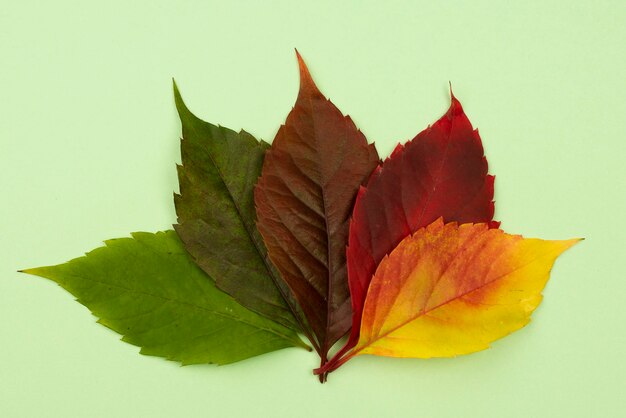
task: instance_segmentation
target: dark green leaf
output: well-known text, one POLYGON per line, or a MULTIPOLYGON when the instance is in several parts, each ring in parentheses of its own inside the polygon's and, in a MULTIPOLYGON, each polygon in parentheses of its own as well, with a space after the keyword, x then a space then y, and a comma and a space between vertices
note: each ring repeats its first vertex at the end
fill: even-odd
POLYGON ((141 354, 164 357, 185 364, 208 363, 226 364, 291 346, 306 347, 294 331, 284 327, 245 308, 215 287, 214 283, 192 261, 173 230, 154 234, 141 232, 132 234, 133 238, 123 238, 106 241, 106 246, 93 250, 85 256, 61 265, 24 270, 24 272, 53 280, 75 296, 99 318, 98 322, 123 335, 124 341, 141 347, 141 354))
POLYGON ((308 334, 308 327, 303 325, 295 300, 278 272, 270 262, 262 239, 256 227, 256 217, 254 205, 253 190, 261 171, 264 155, 269 145, 244 131, 238 132, 202 121, 189 111, 182 99, 176 84, 174 84, 175 99, 182 125, 183 138, 181 142, 182 165, 178 166, 180 193, 174 196, 178 222, 175 228, 187 250, 202 269, 215 279, 218 287, 231 295, 244 306, 295 330, 302 330, 308 334))

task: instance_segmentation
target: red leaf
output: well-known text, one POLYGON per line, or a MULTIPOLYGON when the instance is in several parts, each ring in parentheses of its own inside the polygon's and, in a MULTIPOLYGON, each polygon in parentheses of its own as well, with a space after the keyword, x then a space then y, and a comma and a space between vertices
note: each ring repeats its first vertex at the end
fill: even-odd
POLYGON ((347 276, 345 248, 347 243, 350 217, 357 192, 379 161, 375 147, 370 145, 349 117, 345 116, 318 90, 300 56, 298 55, 301 82, 298 98, 284 125, 279 130, 270 149, 266 154, 261 176, 255 190, 255 201, 257 208, 258 228, 263 237, 271 259, 294 294, 315 334, 321 348, 320 356, 325 363, 328 351, 338 339, 347 333, 351 325, 351 310, 347 276))
MULTIPOLYGON (((473 129, 458 100, 451 94, 451 107, 436 123, 420 133, 412 140, 404 145, 398 145, 389 158, 374 171, 366 186, 359 190, 350 226, 347 257, 353 314, 352 331, 348 343, 335 357, 333 361, 355 345, 359 336, 359 330, 365 297, 372 277, 380 261, 395 248, 402 239, 442 216, 445 222, 471 223, 488 222, 492 221, 494 212, 493 194, 494 188, 494 177, 487 174, 488 167, 478 131, 473 129)), ((491 227, 499 227, 498 222, 491 222, 491 227)))

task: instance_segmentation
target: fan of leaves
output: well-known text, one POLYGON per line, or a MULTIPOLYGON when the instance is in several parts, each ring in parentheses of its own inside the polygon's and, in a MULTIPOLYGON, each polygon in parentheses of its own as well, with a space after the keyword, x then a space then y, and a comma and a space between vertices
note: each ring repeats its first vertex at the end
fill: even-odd
POLYGON ((494 219, 494 177, 490 175, 480 138, 452 92, 450 109, 437 121, 405 144, 400 144, 384 162, 353 121, 329 101, 317 87, 299 53, 300 90, 295 104, 270 146, 244 131, 237 132, 202 121, 187 108, 175 83, 173 94, 182 125, 181 164, 177 167, 180 189, 174 198, 178 220, 173 231, 132 233, 132 237, 106 241, 106 246, 61 265, 23 270, 58 283, 99 318, 98 322, 123 335, 123 340, 140 347, 142 354, 158 356, 186 364, 205 363, 226 364, 287 347, 311 348, 299 338, 302 333, 322 360, 315 372, 321 381, 351 358, 363 354, 422 358, 455 356, 485 349, 492 342, 526 325, 538 304, 556 258, 579 240, 549 241, 506 234, 494 219), (343 347, 330 352, 345 335, 343 347))

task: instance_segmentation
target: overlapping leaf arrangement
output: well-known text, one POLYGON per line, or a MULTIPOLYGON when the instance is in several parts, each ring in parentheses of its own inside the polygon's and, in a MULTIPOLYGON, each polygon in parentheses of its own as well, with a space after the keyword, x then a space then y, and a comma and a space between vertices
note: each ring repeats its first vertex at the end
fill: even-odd
POLYGON ((142 354, 159 356, 185 364, 204 363, 226 364, 287 347, 309 348, 297 334, 303 334, 321 358, 321 366, 315 372, 321 381, 349 359, 362 354, 420 358, 458 356, 487 348, 490 343, 526 325, 538 303, 556 257, 579 240, 547 241, 506 234, 494 219, 494 178, 489 173, 481 142, 454 94, 448 112, 408 143, 399 145, 384 163, 350 118, 344 115, 318 90, 299 54, 301 88, 296 103, 270 146, 248 134, 203 122, 189 111, 174 84, 175 101, 182 124, 181 163, 178 167, 180 192, 174 196, 178 220, 173 231, 134 234, 128 238, 107 241, 105 246, 64 264, 23 271, 56 281, 97 316, 100 323, 123 335, 123 340, 141 347, 142 354), (333 349, 345 335, 343 347, 333 349))

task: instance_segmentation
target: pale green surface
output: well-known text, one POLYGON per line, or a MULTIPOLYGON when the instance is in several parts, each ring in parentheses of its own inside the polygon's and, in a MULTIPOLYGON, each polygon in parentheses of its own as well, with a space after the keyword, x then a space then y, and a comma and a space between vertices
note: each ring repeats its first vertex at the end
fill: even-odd
POLYGON ((622 1, 568 2, 340 2, 276 3, 172 2, 176 7, 152 2, 4 2, 0 10, 0 187, 0 255, 0 417, 284 416, 557 417, 618 417, 624 414, 626 263, 624 240, 626 127, 626 3, 622 1), (232 365, 178 367, 174 363, 139 355, 135 347, 120 342, 114 333, 96 324, 86 309, 52 283, 16 273, 19 268, 60 263, 101 245, 101 240, 140 230, 167 230, 175 220, 173 207, 180 128, 171 93, 171 77, 176 77, 191 108, 208 120, 270 140, 292 106, 297 93, 297 67, 293 47, 302 52, 321 90, 354 119, 383 155, 440 116, 448 106, 447 84, 450 80, 470 119, 479 127, 496 181, 497 215, 507 231, 554 240, 582 236, 588 239, 559 259, 532 324, 486 351, 457 359, 426 361, 365 357, 352 360, 321 386, 308 371, 317 364, 315 354, 291 348, 232 365))

